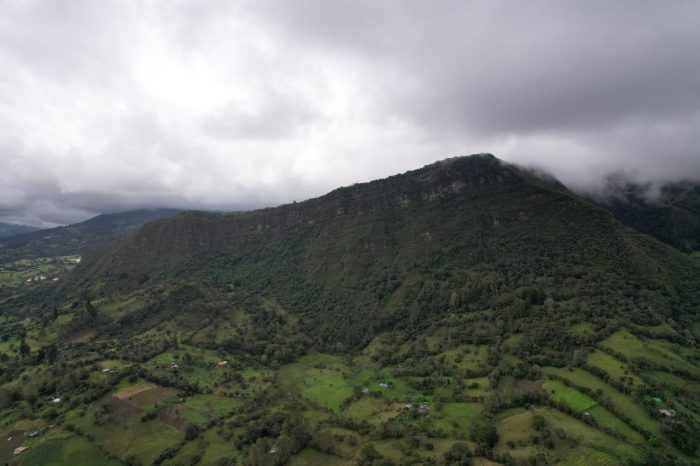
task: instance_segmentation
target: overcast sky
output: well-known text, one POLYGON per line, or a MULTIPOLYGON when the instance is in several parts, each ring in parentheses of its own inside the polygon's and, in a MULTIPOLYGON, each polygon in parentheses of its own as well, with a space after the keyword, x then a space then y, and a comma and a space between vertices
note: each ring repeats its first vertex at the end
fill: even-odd
POLYGON ((76 222, 100 212, 159 206, 230 210, 278 204, 320 195, 336 187, 406 171, 446 157, 487 151, 508 161, 545 168, 573 188, 596 188, 605 174, 622 170, 641 180, 700 179, 700 1, 406 1, 261 0, 239 1, 53 1, 0 1, 0 220, 44 224, 76 222))

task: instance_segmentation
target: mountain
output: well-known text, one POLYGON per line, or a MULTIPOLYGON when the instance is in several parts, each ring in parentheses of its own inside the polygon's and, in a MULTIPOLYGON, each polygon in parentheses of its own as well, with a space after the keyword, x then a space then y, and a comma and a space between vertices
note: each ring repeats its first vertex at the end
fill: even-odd
POLYGON ((0 439, 0 462, 29 464, 280 465, 324 464, 333 466, 594 464, 599 465, 700 465, 700 261, 620 222, 609 210, 572 193, 555 180, 482 154, 448 159, 389 178, 345 187, 303 202, 237 214, 187 212, 147 222, 135 232, 89 254, 58 281, 20 291, 0 301, 0 439))
POLYGON ((28 233, 33 232, 38 230, 39 228, 26 225, 7 223, 0 222, 0 239, 8 237, 19 234, 28 233))
POLYGON ((677 182, 661 186, 656 194, 650 195, 651 187, 630 181, 620 177, 610 177, 604 196, 596 200, 599 204, 608 209, 623 223, 685 252, 700 251, 700 185, 692 182, 677 182))
POLYGON ((319 198, 280 207, 232 215, 189 212, 147 224, 139 232, 94 261, 86 264, 74 278, 83 277, 81 285, 106 289, 131 290, 156 284, 196 280, 213 289, 223 289, 232 284, 276 297, 284 308, 303 316, 314 335, 326 344, 341 344, 353 349, 367 344, 377 332, 403 327, 425 327, 451 313, 491 307, 504 320, 529 314, 530 310, 518 308, 522 297, 536 294, 539 301, 565 302, 583 315, 630 317, 650 322, 693 315, 699 302, 697 264, 672 249, 624 227, 609 212, 578 197, 553 180, 545 180, 487 154, 448 160, 383 180, 341 188, 319 198))
POLYGON ((119 238, 134 232, 144 224, 152 220, 176 215, 180 211, 173 209, 143 209, 126 212, 109 214, 102 214, 83 222, 70 225, 20 234, 0 239, 0 263, 23 259, 76 255, 102 247, 119 238))

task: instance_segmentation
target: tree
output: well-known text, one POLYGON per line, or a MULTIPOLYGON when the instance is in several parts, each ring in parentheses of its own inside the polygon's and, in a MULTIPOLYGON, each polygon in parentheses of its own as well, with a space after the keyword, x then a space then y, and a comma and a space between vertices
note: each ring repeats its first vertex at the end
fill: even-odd
POLYGON ((499 436, 495 427, 489 419, 481 418, 474 421, 471 426, 469 433, 472 440, 480 444, 486 445, 490 448, 494 446, 498 442, 499 436))
POLYGON ((372 444, 367 444, 360 450, 360 457, 361 461, 360 462, 361 465, 369 465, 373 463, 373 461, 383 458, 383 457, 376 449, 372 444))
POLYGON ((545 418, 541 415, 534 415, 532 421, 533 428, 538 431, 542 430, 545 426, 545 418))
POLYGON ((29 353, 31 349, 30 347, 23 338, 21 341, 19 348, 20 354, 25 355, 29 354, 29 353))
POLYGON ((450 448, 444 455, 445 463, 452 466, 468 466, 470 463, 471 452, 470 451, 467 444, 459 442, 461 443, 454 443, 450 448))
POLYGON ((198 426, 194 424, 189 424, 186 429, 185 432, 185 440, 188 441, 195 439, 199 434, 200 431, 198 426))

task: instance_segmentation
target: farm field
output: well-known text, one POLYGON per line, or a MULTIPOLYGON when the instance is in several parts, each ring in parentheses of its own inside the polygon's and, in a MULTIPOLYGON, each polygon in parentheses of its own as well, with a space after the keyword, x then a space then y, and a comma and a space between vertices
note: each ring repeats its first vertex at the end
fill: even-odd
POLYGON ((291 458, 287 464, 287 466, 352 466, 356 463, 354 461, 327 454, 311 448, 306 448, 291 458))
POLYGON ((600 346, 622 354, 631 360, 643 360, 662 368, 667 367, 673 368, 688 372, 696 376, 700 375, 700 368, 689 363, 679 355, 679 350, 674 350, 672 344, 664 340, 652 339, 643 341, 625 330, 620 330, 601 342, 600 346))
POLYGON ((631 388, 639 387, 643 385, 643 381, 637 376, 627 364, 604 352, 597 350, 593 350, 588 356, 586 361, 588 365, 595 367, 607 373, 610 378, 631 388))
POLYGON ((580 412, 587 411, 598 403, 595 400, 573 388, 567 386, 557 381, 551 380, 544 383, 543 387, 554 401, 558 401, 563 403, 573 409, 580 412))

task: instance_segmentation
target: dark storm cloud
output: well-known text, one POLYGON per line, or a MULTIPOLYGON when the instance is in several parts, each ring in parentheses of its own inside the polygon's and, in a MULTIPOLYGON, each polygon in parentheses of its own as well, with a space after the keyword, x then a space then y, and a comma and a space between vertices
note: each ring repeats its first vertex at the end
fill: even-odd
POLYGON ((700 131, 700 3, 687 1, 648 2, 354 1, 298 0, 290 2, 252 1, 100 2, 0 1, 0 220, 64 223, 102 211, 149 206, 238 209, 303 199, 344 184, 386 176, 446 157, 476 152, 492 152, 503 159, 547 170, 578 190, 597 190, 608 173, 621 172, 652 184, 684 178, 700 179, 700 157, 695 140, 700 131))

